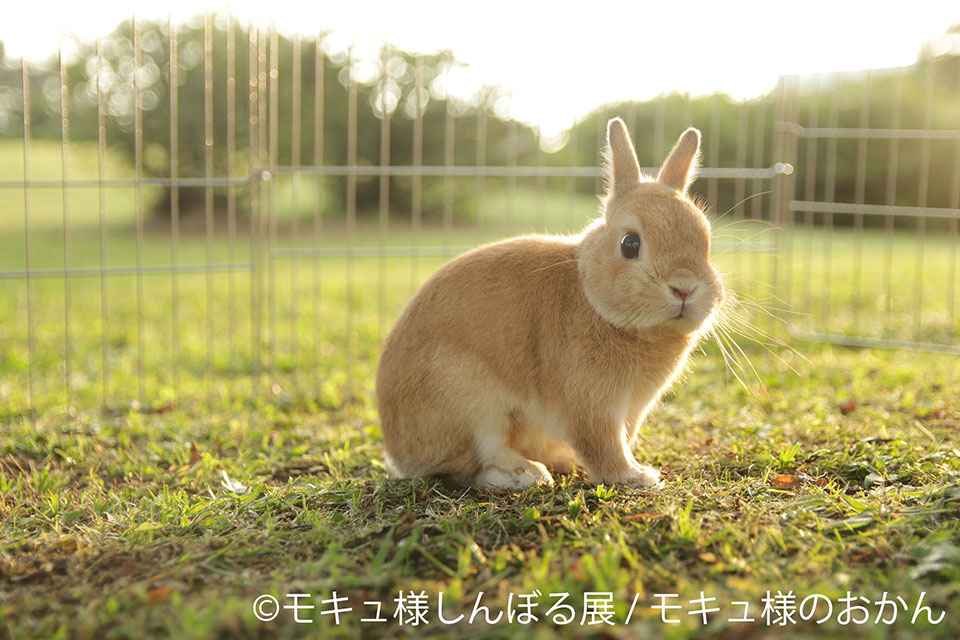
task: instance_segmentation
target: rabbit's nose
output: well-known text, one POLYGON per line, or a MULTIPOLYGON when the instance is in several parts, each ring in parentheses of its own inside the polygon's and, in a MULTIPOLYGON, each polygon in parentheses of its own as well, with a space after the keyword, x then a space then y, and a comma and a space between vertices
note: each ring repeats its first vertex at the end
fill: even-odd
POLYGON ((693 292, 696 287, 682 288, 671 286, 670 289, 673 294, 683 302, 693 292))

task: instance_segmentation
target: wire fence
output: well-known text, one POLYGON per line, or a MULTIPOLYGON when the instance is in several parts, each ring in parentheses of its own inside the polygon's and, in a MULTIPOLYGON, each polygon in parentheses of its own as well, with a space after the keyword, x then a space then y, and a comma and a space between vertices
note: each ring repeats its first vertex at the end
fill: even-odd
MULTIPOLYGON (((364 83, 354 77, 348 53, 336 95, 330 94, 320 37, 307 44, 294 35, 291 56, 282 56, 278 32, 207 16, 203 20, 202 105, 180 99, 178 26, 167 25, 169 143, 164 177, 156 177, 156 145, 145 141, 147 87, 142 80, 144 41, 137 22, 131 23, 134 72, 130 74, 132 168, 126 176, 112 159, 103 45, 96 48, 96 139, 93 145, 71 139, 71 85, 67 61, 59 60, 59 94, 60 135, 55 147, 31 136, 31 65, 21 61, 22 136, 4 141, 21 151, 20 174, 0 179, 7 224, 0 267, 4 360, 0 407, 6 417, 38 417, 99 406, 111 410, 165 411, 174 404, 223 409, 238 403, 276 402, 336 407, 369 400, 378 349, 391 324, 418 285, 445 260, 480 243, 523 232, 573 232, 595 216, 602 179, 598 166, 577 164, 575 149, 599 160, 606 116, 623 115, 648 163, 659 162, 682 129, 692 123, 704 131, 704 160, 697 188, 714 210, 717 259, 740 295, 767 310, 785 307, 791 332, 801 337, 850 344, 916 347, 958 352, 956 305, 957 168, 948 206, 930 206, 924 195, 929 166, 921 166, 919 196, 906 205, 896 190, 900 143, 917 139, 927 159, 931 140, 955 145, 960 163, 960 132, 931 128, 932 98, 927 101, 920 129, 906 129, 899 97, 894 128, 872 129, 867 106, 856 129, 840 127, 836 97, 821 128, 817 106, 803 114, 800 78, 783 78, 774 101, 714 104, 704 122, 695 121, 689 97, 675 111, 659 101, 651 130, 643 130, 636 105, 596 115, 597 134, 570 138, 566 164, 558 165, 540 144, 533 163, 521 163, 521 127, 481 105, 466 115, 447 107, 440 131, 425 130, 425 57, 415 56, 407 116, 389 108, 388 73, 382 73, 377 120, 366 120, 359 99, 364 83), (883 204, 865 202, 868 139, 889 144, 888 196, 883 204), (849 139, 857 144, 854 201, 837 200, 838 146, 849 139), (201 162, 181 167, 182 121, 202 121, 201 162), (379 163, 358 154, 360 121, 377 123, 379 163), (893 220, 915 219, 913 261, 893 267, 904 232, 893 220), (199 214, 182 210, 185 192, 202 191, 199 214), (401 136, 411 155, 404 165, 392 162, 401 136), (305 96, 305 68, 311 59, 313 97, 305 96), (336 112, 341 139, 329 140, 329 120, 336 112), (169 203, 164 220, 154 220, 157 201, 169 203), (458 216, 458 204, 469 199, 471 217, 458 216), (882 231, 863 223, 874 216, 885 221, 882 231), (504 138, 489 137, 495 126, 506 127, 504 138), (217 29, 226 33, 222 48, 214 46, 217 29), (736 125, 721 133, 720 118, 736 125), (901 285, 914 292, 904 301, 901 285), (432 197, 435 215, 423 204, 432 197)), ((381 69, 391 65, 391 52, 384 49, 381 69)))
POLYGON ((782 253, 790 265, 781 292, 789 307, 804 311, 790 322, 791 332, 798 337, 844 345, 915 349, 960 354, 957 308, 958 260, 958 222, 960 218, 960 130, 956 129, 960 90, 960 71, 955 64, 939 64, 933 57, 914 67, 862 72, 857 93, 844 96, 832 89, 837 74, 785 78, 784 97, 788 116, 777 128, 785 137, 787 159, 801 168, 802 178, 789 178, 784 184, 787 207, 782 253), (837 194, 838 159, 844 151, 853 165, 845 167, 853 193, 837 194), (854 126, 842 126, 841 113, 846 109, 854 126), (912 82, 918 85, 908 92, 904 87, 912 82), (825 92, 827 103, 815 99, 825 92))

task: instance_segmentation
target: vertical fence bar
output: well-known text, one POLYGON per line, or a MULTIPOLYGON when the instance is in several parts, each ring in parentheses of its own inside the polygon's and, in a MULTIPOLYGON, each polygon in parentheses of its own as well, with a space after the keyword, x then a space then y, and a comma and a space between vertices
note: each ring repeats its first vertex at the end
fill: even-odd
POLYGON ((102 406, 105 410, 109 403, 108 338, 109 328, 108 319, 108 293, 106 283, 106 246, 107 242, 106 219, 105 157, 106 145, 106 131, 104 113, 104 98, 101 81, 103 64, 102 41, 98 38, 96 44, 97 66, 97 80, 96 84, 97 96, 98 167, 99 242, 101 322, 101 368, 102 406))
MULTIPOLYGON (((947 298, 948 328, 951 344, 957 344, 958 334, 956 323, 958 236, 958 219, 955 215, 949 222, 949 233, 951 253, 948 282, 947 298)), ((951 187, 951 193, 950 206, 955 210, 960 209, 960 138, 955 145, 954 165, 951 187)), ((960 90, 955 98, 960 98, 960 90)))
POLYGON ((205 252, 206 266, 205 272, 206 304, 206 367, 205 376, 206 398, 208 410, 212 409, 213 401, 213 379, 214 375, 213 360, 214 338, 213 307, 213 272, 214 196, 212 182, 214 175, 214 130, 213 91, 214 87, 213 72, 213 27, 211 14, 207 11, 204 16, 204 159, 205 175, 207 182, 204 189, 205 231, 205 252))
MULTIPOLYGON (((486 162, 486 95, 483 93, 477 108, 477 137, 476 156, 475 161, 477 166, 481 168, 485 166, 486 162)), ((483 202, 485 182, 485 178, 482 174, 475 177, 476 211, 476 228, 478 233, 483 233, 483 202)))
MULTIPOLYGON (((356 241, 357 193, 356 176, 352 171, 347 174, 346 185, 346 212, 347 234, 346 275, 346 358, 348 394, 352 397, 356 392, 353 372, 354 360, 353 343, 355 304, 354 290, 355 284, 355 266, 354 253, 356 241)), ((348 53, 347 64, 348 99, 347 110, 347 166, 352 168, 357 166, 358 92, 357 83, 353 77, 354 58, 352 50, 348 53)))
POLYGON ((385 332, 386 300, 386 247, 389 230, 389 220, 390 178, 387 172, 390 165, 392 112, 388 108, 387 102, 388 76, 387 70, 390 59, 390 50, 388 46, 384 45, 381 52, 381 81, 380 108, 382 117, 380 131, 380 165, 381 171, 379 177, 379 204, 378 217, 379 227, 378 244, 379 248, 378 265, 378 343, 382 345, 385 332))
POLYGON ((64 370, 64 385, 66 397, 66 409, 69 414, 72 409, 71 377, 72 373, 71 352, 70 314, 71 310, 70 281, 68 275, 68 271, 70 263, 70 233, 68 176, 69 134, 69 89, 66 66, 61 48, 59 55, 61 136, 61 173, 62 217, 64 301, 64 345, 65 349, 64 370))
MULTIPOLYGON (((300 34, 298 33, 293 36, 292 48, 291 78, 292 84, 291 125, 291 164, 294 170, 291 179, 291 203, 292 215, 290 223, 291 243, 295 249, 300 246, 300 199, 301 175, 298 170, 301 162, 301 131, 302 119, 301 114, 302 86, 302 46, 300 34)), ((299 334, 297 324, 299 317, 298 309, 299 287, 299 261, 293 258, 290 265, 290 275, 291 305, 289 323, 290 356, 294 378, 298 378, 299 360, 299 334)))
POLYGON ((415 74, 414 103, 416 114, 413 124, 413 164, 415 171, 412 178, 411 203, 412 248, 411 263, 411 293, 416 290, 419 280, 419 250, 421 229, 422 179, 418 171, 422 164, 423 158, 423 108, 421 92, 424 82, 423 76, 424 72, 422 56, 417 55, 415 61, 415 74))
POLYGON ((260 122, 259 52, 260 44, 259 32, 255 24, 248 23, 248 89, 249 107, 248 126, 248 170, 251 177, 249 188, 250 192, 249 215, 250 221, 249 239, 250 265, 249 285, 251 326, 251 394, 255 400, 259 396, 261 368, 260 347, 259 262, 260 258, 258 244, 260 197, 262 181, 256 172, 258 167, 260 142, 259 138, 260 122))
MULTIPOLYGON (((226 52, 227 93, 226 98, 226 175, 231 179, 235 177, 234 157, 236 152, 236 56, 235 17, 231 11, 228 15, 226 52)), ((236 330, 236 310, 235 306, 236 286, 235 270, 231 268, 228 272, 228 333, 227 338, 230 369, 230 378, 228 388, 228 394, 231 402, 235 393, 234 377, 237 369, 237 358, 235 350, 234 337, 236 330)), ((236 205, 236 187, 232 184, 227 185, 228 262, 232 264, 236 261, 237 218, 236 205)))
MULTIPOLYGON (((708 157, 708 163, 710 167, 719 167, 720 145, 719 131, 720 127, 719 112, 718 103, 720 99, 716 93, 710 97, 711 105, 711 112, 708 157)), ((720 206, 718 202, 718 179, 714 177, 708 180, 708 200, 711 206, 714 210, 718 210, 720 206)))
MULTIPOLYGON (((864 204, 867 166, 868 140, 864 135, 858 139, 855 184, 855 203, 858 207, 858 211, 854 214, 854 233, 853 272, 854 276, 853 289, 853 320, 852 324, 853 332, 857 333, 859 329, 860 308, 862 301, 862 266, 864 215, 859 208, 864 204)), ((871 76, 868 70, 864 81, 859 120, 859 128, 864 129, 869 128, 870 114, 870 90, 871 76)))
POLYGON ((179 79, 178 66, 178 50, 176 26, 170 18, 168 22, 169 34, 169 94, 170 116, 170 176, 171 180, 170 195, 171 230, 171 271, 170 276, 172 303, 171 308, 173 376, 174 395, 179 399, 180 380, 179 365, 179 296, 177 266, 179 262, 180 209, 178 180, 179 176, 178 94, 179 79))
MULTIPOLYGON (((745 101, 739 104, 738 111, 737 137, 736 158, 736 166, 741 167, 747 167, 748 121, 748 103, 745 101)), ((735 222, 743 219, 743 209, 742 205, 744 201, 746 188, 746 182, 744 178, 739 177, 734 180, 734 209, 733 213, 735 222)))
MULTIPOLYGON (((572 175, 568 175, 565 179, 565 200, 564 229, 565 233, 571 233, 573 225, 575 183, 572 175)), ((567 143, 567 168, 571 169, 576 166, 577 137, 576 133, 577 129, 577 123, 575 120, 569 130, 569 137, 567 143)))
POLYGON ((259 388, 264 370, 264 349, 266 345, 268 358, 270 351, 265 339, 265 333, 269 319, 269 302, 265 303, 265 299, 268 295, 264 278, 266 270, 266 262, 268 258, 264 253, 265 243, 269 243, 269 219, 270 181, 274 178, 266 168, 268 163, 268 72, 267 67, 268 57, 269 35, 258 27, 257 44, 257 106, 258 110, 257 123, 257 166, 261 174, 258 198, 256 241, 256 267, 255 274, 257 286, 257 326, 256 330, 257 350, 256 368, 259 388))
POLYGON ((547 232, 545 215, 546 195, 545 153, 542 147, 543 143, 543 136, 541 128, 538 127, 536 133, 537 174, 536 179, 537 202, 536 205, 536 232, 543 233, 547 232))
MULTIPOLYGON (((748 101, 742 101, 739 105, 737 137, 736 163, 738 167, 746 167, 748 155, 749 122, 748 121, 749 105, 748 101)), ((745 218, 746 184, 746 178, 736 178, 734 187, 733 223, 727 222, 731 227, 736 228, 736 232, 730 235, 735 239, 743 233, 742 227, 739 223, 745 218)), ((732 283, 736 291, 740 292, 745 288, 743 270, 744 259, 742 250, 734 253, 736 265, 732 283)))
MULTIPOLYGON (((837 138, 831 137, 827 143, 826 172, 824 190, 824 198, 826 202, 835 202, 837 155, 837 138)), ((824 221, 825 228, 824 237, 824 264, 825 282, 832 283, 832 257, 833 211, 826 211, 824 221)), ((828 119, 828 127, 837 129, 839 117, 839 99, 837 91, 831 91, 831 101, 828 119)), ((823 293, 823 303, 821 307, 821 325, 826 327, 831 306, 831 288, 826 286, 823 293)))
MULTIPOLYGON (((755 108, 754 128, 753 165, 756 169, 765 166, 764 159, 765 131, 766 122, 765 103, 759 99, 755 108)), ((750 218, 754 220, 761 219, 763 214, 763 197, 759 196, 751 200, 751 211, 750 218)), ((763 182, 759 179, 754 179, 753 184, 753 189, 754 193, 760 193, 763 189, 763 182)))
MULTIPOLYGON (((951 344, 957 343, 958 334, 956 323, 958 237, 958 219, 955 215, 949 220, 950 256, 950 261, 947 292, 947 298, 948 328, 951 344)), ((951 195, 950 206, 955 210, 960 209, 960 139, 955 144, 954 167, 951 188, 951 195)))
MULTIPOLYGON (((771 276, 772 292, 782 291, 781 297, 791 305, 793 297, 794 235, 795 216, 790 206, 795 194, 795 172, 778 174, 780 190, 777 206, 777 214, 780 221, 779 235, 787 238, 783 259, 785 265, 782 270, 779 266, 780 260, 775 256, 771 263, 771 276)), ((784 84, 785 96, 783 117, 787 122, 794 123, 799 122, 799 109, 800 75, 794 75, 784 84)), ((780 134, 781 156, 792 166, 797 166, 798 150, 797 136, 789 129, 784 129, 780 134)), ((773 315, 768 315, 773 330, 773 315)), ((771 292, 771 298, 775 300, 776 296, 771 292)))
MULTIPOLYGON (((606 135, 609 118, 609 113, 605 110, 598 114, 594 151, 594 159, 602 162, 603 154, 606 153, 606 135)), ((598 194, 603 193, 604 183, 604 177, 598 175, 595 179, 594 193, 598 194)))
POLYGON ((31 120, 30 77, 25 59, 21 58, 23 121, 24 132, 23 139, 24 212, 24 230, 27 308, 26 317, 28 340, 28 411, 31 424, 35 424, 36 418, 36 401, 34 379, 35 348, 36 342, 33 314, 33 288, 31 242, 31 205, 29 181, 31 177, 30 168, 31 120))
MULTIPOLYGON (((453 221, 453 203, 454 197, 452 176, 447 173, 443 178, 442 243, 444 258, 448 255, 452 243, 453 221)), ((455 163, 455 121, 450 102, 452 98, 448 92, 445 113, 444 151, 444 167, 452 167, 455 163)), ((447 85, 449 88, 449 67, 445 72, 447 76, 447 85)))
MULTIPOLYGON (((322 168, 324 160, 323 148, 324 138, 323 134, 324 118, 324 57, 321 44, 323 35, 318 33, 315 38, 314 103, 314 165, 322 168)), ((314 392, 319 394, 320 387, 319 365, 320 345, 322 341, 320 317, 321 297, 321 257, 317 256, 312 262, 312 316, 313 346, 312 355, 314 392)), ((322 209, 324 201, 324 175, 322 169, 318 169, 315 179, 315 192, 313 214, 313 245, 320 248, 322 241, 322 209)))
MULTIPOLYGON (((761 100, 757 103, 756 112, 753 157, 753 167, 760 168, 766 166, 764 155, 765 143, 766 109, 765 101, 761 100)), ((760 252, 754 252, 752 263, 753 294, 755 299, 760 282, 759 277, 761 256, 760 252)), ((752 199, 751 219, 755 221, 762 221, 763 213, 762 205, 763 199, 762 194, 752 199)), ((762 180, 756 178, 753 182, 753 192, 759 194, 763 189, 764 185, 762 180)), ((751 237, 755 237, 756 233, 751 226, 751 237)), ((770 201, 774 201, 771 196, 770 201)))
MULTIPOLYGON (((774 177, 772 181, 771 209, 770 213, 776 248, 776 253, 770 263, 770 291, 778 291, 777 268, 781 255, 789 266, 792 238, 787 229, 787 221, 784 209, 786 197, 786 175, 780 174, 774 177)), ((789 76, 780 75, 778 82, 774 106, 772 150, 772 163, 786 162, 786 133, 777 125, 788 120, 789 76)), ((789 285, 785 284, 784 291, 789 292, 789 285)), ((789 293, 785 293, 784 298, 789 300, 789 293)), ((770 316, 766 315, 765 320, 770 320, 770 316)), ((766 295, 761 300, 767 300, 766 295)))
MULTIPOLYGON (((925 216, 918 216, 917 221, 917 239, 916 270, 914 306, 914 338, 919 339, 922 328, 923 281, 924 257, 926 238, 926 220, 925 216)), ((918 206, 922 208, 927 206, 929 186, 930 140, 927 136, 921 139, 921 147, 918 189, 918 206)), ((926 64, 925 83, 925 99, 923 127, 926 131, 932 128, 932 118, 934 83, 934 67, 933 60, 929 59, 926 64)))
MULTIPOLYGON (((893 282, 892 278, 893 270, 894 215, 886 215, 884 223, 885 245, 884 278, 886 294, 885 308, 884 337, 889 337, 891 330, 893 291, 893 282)), ((889 144, 889 152, 886 182, 886 204, 892 206, 896 204, 897 185, 899 161, 899 138, 891 136, 889 144)), ((900 128, 902 94, 904 73, 902 68, 897 75, 891 117, 891 128, 896 129, 900 128)))
MULTIPOLYGON (((145 403, 144 357, 144 293, 143 270, 144 228, 142 181, 143 177, 143 160, 144 139, 143 116, 143 97, 138 72, 133 74, 134 90, 134 157, 135 173, 134 190, 136 225, 136 279, 137 335, 137 357, 138 403, 141 408, 145 403)), ((132 20, 134 36, 134 49, 135 67, 138 71, 142 65, 142 36, 135 15, 132 20)))
MULTIPOLYGON (((807 210, 804 215, 806 269, 804 301, 803 309, 809 313, 812 307, 813 289, 813 255, 814 213, 807 210)), ((814 201, 816 197, 818 150, 818 139, 814 137, 806 138, 806 155, 804 197, 805 201, 814 201)), ((807 126, 814 128, 818 127, 819 119, 820 89, 821 77, 818 73, 813 78, 811 85, 810 107, 807 126)))
MULTIPOLYGON (((656 99, 656 106, 653 141, 654 145, 654 164, 657 165, 665 160, 665 132, 666 106, 667 94, 660 94, 656 99)), ((597 192, 600 192, 598 188, 597 192)))
POLYGON ((518 135, 516 121, 512 119, 508 123, 507 154, 508 173, 507 182, 505 230, 506 235, 512 235, 514 230, 515 212, 516 172, 518 149, 518 135))
POLYGON ((277 244, 278 230, 278 192, 277 165, 279 129, 279 56, 278 35, 275 24, 271 23, 269 31, 269 102, 268 165, 271 178, 269 182, 268 227, 267 249, 265 258, 268 282, 268 348, 269 352, 271 385, 277 383, 277 356, 276 349, 278 328, 277 313, 276 270, 273 254, 277 244))
MULTIPOLYGON (((800 139, 794 130, 785 132, 787 149, 786 153, 792 168, 786 176, 786 181, 783 200, 781 206, 786 216, 790 238, 795 237, 794 229, 796 222, 794 213, 791 208, 790 203, 795 199, 797 188, 797 175, 796 166, 799 165, 800 139)), ((801 77, 795 74, 788 115, 789 122, 800 122, 801 96, 801 77)), ((791 239, 790 260, 787 271, 787 299, 792 304, 793 297, 792 292, 794 287, 795 265, 792 261, 794 256, 794 245, 791 239)), ((771 315, 771 320, 775 319, 771 315)))

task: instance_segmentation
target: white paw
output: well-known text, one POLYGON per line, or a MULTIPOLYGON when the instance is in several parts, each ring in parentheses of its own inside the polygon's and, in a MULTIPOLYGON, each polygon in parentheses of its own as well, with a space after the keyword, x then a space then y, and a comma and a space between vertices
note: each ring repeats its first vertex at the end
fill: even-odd
POLYGON ((627 476, 621 484, 633 487, 651 487, 657 485, 660 481, 660 471, 651 467, 638 465, 631 474, 627 476))
POLYGON ((507 467, 495 466, 486 467, 475 479, 475 483, 482 486, 519 490, 538 484, 544 484, 553 485, 553 478, 543 464, 531 460, 507 467))
POLYGON ((623 474, 618 477, 609 478, 605 477, 596 479, 598 483, 602 482, 607 484, 637 488, 646 488, 656 486, 660 481, 660 472, 654 468, 640 465, 634 465, 628 472, 623 474))

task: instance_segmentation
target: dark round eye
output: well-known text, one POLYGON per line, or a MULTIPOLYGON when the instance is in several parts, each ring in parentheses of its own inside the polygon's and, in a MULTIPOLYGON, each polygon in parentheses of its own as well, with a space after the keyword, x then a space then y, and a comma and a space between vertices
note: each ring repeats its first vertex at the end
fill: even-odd
POLYGON ((634 259, 638 257, 641 246, 641 241, 639 235, 634 232, 628 232, 622 237, 620 242, 621 252, 624 258, 629 259, 634 259))

